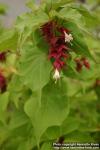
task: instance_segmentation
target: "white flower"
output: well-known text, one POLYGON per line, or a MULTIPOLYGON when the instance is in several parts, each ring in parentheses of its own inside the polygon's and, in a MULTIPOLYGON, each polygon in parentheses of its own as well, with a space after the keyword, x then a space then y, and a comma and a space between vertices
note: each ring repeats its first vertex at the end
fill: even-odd
POLYGON ((64 30, 65 38, 65 42, 71 43, 69 42, 73 40, 72 34, 67 34, 64 30))
POLYGON ((55 79, 55 83, 57 83, 57 80, 60 79, 60 74, 58 70, 59 69, 55 69, 55 72, 53 76, 53 79, 55 79))

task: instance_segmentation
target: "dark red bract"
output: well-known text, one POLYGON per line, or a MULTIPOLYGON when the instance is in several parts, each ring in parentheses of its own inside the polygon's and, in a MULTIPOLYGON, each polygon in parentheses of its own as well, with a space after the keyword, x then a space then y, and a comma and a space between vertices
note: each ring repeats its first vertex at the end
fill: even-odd
POLYGON ((49 51, 49 55, 48 58, 53 60, 53 67, 58 70, 60 70, 64 67, 65 63, 66 65, 65 58, 67 59, 69 54, 68 53, 69 48, 67 46, 65 42, 64 31, 67 33, 71 32, 67 29, 63 27, 60 27, 55 21, 51 21, 45 24, 41 27, 42 33, 45 39, 48 43, 50 47, 49 51), (56 36, 56 31, 59 34, 57 35, 56 36))
POLYGON ((1 52, 0 55, 0 61, 3 62, 6 60, 6 52, 1 52))
POLYGON ((50 42, 50 41, 53 37, 53 31, 55 26, 55 22, 51 21, 49 22, 48 22, 41 27, 43 36, 44 36, 46 41, 49 42, 50 42))
POLYGON ((1 93, 5 92, 6 90, 7 84, 6 83, 6 79, 0 72, 0 89, 1 93))
POLYGON ((82 60, 84 66, 88 69, 90 69, 90 65, 88 60, 84 57, 80 60, 82 60))
POLYGON ((76 65, 76 69, 79 73, 82 69, 84 65, 87 69, 90 69, 90 65, 88 60, 86 59, 88 58, 83 57, 81 58, 77 58, 75 59, 76 65))

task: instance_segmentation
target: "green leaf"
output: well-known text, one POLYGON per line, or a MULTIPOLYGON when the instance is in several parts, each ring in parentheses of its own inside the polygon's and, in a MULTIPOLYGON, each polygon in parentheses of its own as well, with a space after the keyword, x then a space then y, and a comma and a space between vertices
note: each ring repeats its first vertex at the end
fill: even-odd
POLYGON ((91 137, 89 133, 85 132, 83 132, 75 131, 71 133, 67 135, 66 134, 65 141, 66 142, 88 142, 86 141, 90 142, 94 142, 93 138, 91 137))
POLYGON ((29 142, 30 141, 23 141, 25 142, 21 142, 21 145, 20 143, 17 150, 29 150, 29 145, 30 147, 29 142))
MULTIPOLYGON (((66 82, 68 91, 68 96, 71 97, 73 96, 81 90, 82 86, 80 81, 75 79, 70 78, 72 79, 66 78, 66 82)), ((74 77, 73 76, 73 78, 74 78, 74 77)))
POLYGON ((18 36, 17 32, 14 31, 16 30, 10 30, 3 32, 0 36, 0 51, 7 50, 16 50, 17 48, 18 36))
POLYGON ((33 47, 33 45, 26 45, 28 46, 24 48, 26 49, 23 49, 21 61, 20 69, 22 77, 21 77, 23 84, 27 85, 28 87, 34 91, 38 90, 42 88, 49 82, 51 69, 52 69, 50 61, 49 62, 48 57, 46 53, 40 51, 37 47, 33 47))
POLYGON ((35 0, 28 0, 26 4, 28 8, 32 9, 34 11, 38 9, 38 6, 35 2, 35 0))
POLYGON ((12 79, 8 86, 8 91, 9 89, 11 95, 12 94, 15 92, 20 92, 22 88, 22 83, 20 79, 20 75, 13 75, 12 79), (12 92, 12 93, 11 94, 11 92, 12 92))
POLYGON ((66 135, 78 129, 79 127, 79 123, 78 119, 71 117, 67 117, 67 118, 63 123, 61 127, 61 135, 66 135))
POLYGON ((39 29, 35 30, 32 34, 33 41, 34 45, 36 45, 40 51, 47 52, 45 51, 49 50, 49 45, 48 44, 43 37, 42 35, 41 37, 41 33, 39 29))
POLYGON ((46 3, 46 9, 48 13, 51 9, 53 10, 54 8, 54 10, 58 9, 64 5, 67 4, 71 3, 73 0, 66 0, 68 1, 64 0, 58 0, 52 1, 54 0, 47 0, 49 1, 45 0, 41 0, 45 3, 46 3))
POLYGON ((18 150, 18 146, 20 142, 21 144, 22 140, 22 139, 18 137, 13 137, 15 138, 9 138, 11 139, 8 138, 5 142, 4 140, 4 144, 3 142, 0 148, 2 149, 11 150, 18 150))
POLYGON ((44 143, 41 148, 40 150, 53 150, 52 143, 48 142, 46 143, 44 143))
POLYGON ((0 15, 5 15, 7 7, 5 4, 1 3, 0 4, 0 15))
POLYGON ((29 27, 31 30, 33 27, 37 27, 44 23, 48 21, 49 18, 48 17, 46 13, 41 10, 37 10, 39 11, 35 11, 34 13, 27 13, 22 15, 18 17, 16 24, 16 28, 20 30, 21 31, 23 31, 25 27, 29 27))
POLYGON ((60 126, 55 126, 49 127, 43 135, 41 139, 44 141, 57 140, 59 137, 64 136, 78 129, 79 127, 79 123, 80 123, 78 119, 73 117, 68 116, 63 122, 60 126))
POLYGON ((40 26, 49 20, 49 18, 47 14, 41 9, 37 10, 35 10, 33 14, 33 12, 24 14, 18 17, 16 23, 16 27, 19 32, 19 43, 18 41, 19 47, 23 46, 21 45, 24 44, 25 41, 30 35, 37 27, 40 28, 40 26))
POLYGON ((23 85, 20 78, 20 75, 14 75, 13 74, 12 79, 8 86, 8 90, 10 94, 9 95, 9 96, 11 100, 11 102, 12 100, 17 108, 18 108, 19 104, 19 100, 22 94, 22 91, 23 85))
POLYGON ((46 131, 41 138, 43 141, 48 141, 56 139, 58 139, 58 136, 59 138, 61 134, 60 131, 61 133, 60 128, 59 126, 51 126, 53 127, 49 127, 46 131))
POLYGON ((70 47, 78 53, 76 54, 79 54, 87 57, 91 57, 91 55, 88 49, 87 44, 86 46, 83 40, 84 39, 79 38, 81 37, 74 36, 75 41, 74 39, 73 43, 74 44, 70 47))
POLYGON ((4 123, 5 123, 6 117, 6 113, 9 100, 9 93, 7 92, 3 94, 0 94, 0 120, 4 123))
POLYGON ((30 118, 32 122, 34 129, 35 136, 37 141, 37 145, 39 142, 41 137, 48 127, 55 126, 60 126, 67 116, 69 112, 69 106, 67 94, 67 91, 64 85, 64 84, 63 80, 61 84, 59 84, 49 83, 43 90, 41 96, 41 107, 38 102, 40 97, 39 96, 38 98, 36 93, 33 93, 33 96, 26 102, 25 107, 25 111, 26 113, 30 118))
POLYGON ((25 124, 29 121, 27 116, 26 116, 24 112, 19 111, 15 111, 15 113, 14 111, 11 119, 9 123, 9 129, 13 130, 14 129, 24 125, 25 124))
POLYGON ((3 144, 6 139, 7 141, 7 139, 9 135, 9 131, 7 127, 2 123, 1 122, 0 120, 0 149, 2 144, 3 144))
POLYGON ((79 28, 84 28, 85 22, 83 16, 75 9, 70 8, 72 7, 66 7, 64 8, 59 11, 59 17, 61 17, 61 18, 66 20, 67 21, 71 21, 75 23, 76 23, 79 28))
POLYGON ((81 5, 79 6, 80 5, 75 5, 75 4, 71 6, 72 8, 77 10, 84 18, 87 26, 91 28, 92 27, 100 24, 100 19, 98 19, 98 17, 91 11, 85 7, 81 5), (95 21, 94 22, 94 20, 95 20, 95 21))
POLYGON ((75 69, 75 62, 74 64, 73 60, 69 62, 67 62, 68 64, 67 63, 67 67, 68 68, 64 69, 63 70, 64 75, 70 78, 78 79, 79 76, 77 75, 79 75, 75 69))
POLYGON ((29 26, 27 27, 26 25, 23 29, 22 27, 22 32, 20 29, 19 38, 18 44, 19 48, 23 46, 26 41, 30 36, 32 32, 32 28, 29 26))
POLYGON ((76 53, 84 56, 92 58, 92 57, 87 45, 86 44, 85 39, 84 41, 84 37, 81 30, 79 29, 75 23, 71 22, 66 22, 68 23, 64 23, 64 26, 70 30, 72 34, 73 38, 72 44, 71 47, 76 53))
MULTIPOLYGON (((29 136, 25 138, 24 138, 22 142, 20 142, 19 146, 18 144, 18 149, 16 150, 29 150, 33 149, 36 145, 36 142, 34 136, 29 136)), ((31 129, 31 131, 32 131, 32 130, 31 129)))

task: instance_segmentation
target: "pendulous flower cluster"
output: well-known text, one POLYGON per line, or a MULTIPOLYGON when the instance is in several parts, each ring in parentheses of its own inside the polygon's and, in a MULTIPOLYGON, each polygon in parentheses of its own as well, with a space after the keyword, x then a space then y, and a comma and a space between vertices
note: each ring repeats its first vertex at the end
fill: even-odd
MULTIPOLYGON (((53 65, 55 71, 53 77, 55 80, 56 83, 57 81, 60 77, 60 72, 64 67, 66 64, 66 59, 68 59, 70 55, 69 56, 70 49, 70 45, 73 43, 71 43, 74 39, 72 35, 70 30, 60 25, 55 21, 50 21, 41 26, 42 35, 44 36, 45 40, 49 45, 49 51, 48 58, 52 61, 53 65)), ((90 67, 88 62, 86 58, 81 59, 83 60, 76 60, 76 66, 77 64, 76 70, 79 71, 81 70, 83 65, 87 68, 89 68, 90 67)))

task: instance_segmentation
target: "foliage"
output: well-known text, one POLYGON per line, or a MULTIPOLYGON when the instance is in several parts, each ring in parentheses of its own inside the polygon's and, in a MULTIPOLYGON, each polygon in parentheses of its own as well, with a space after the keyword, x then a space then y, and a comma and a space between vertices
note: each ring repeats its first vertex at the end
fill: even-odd
POLYGON ((1 3, 0 4, 0 15, 4 15, 6 12, 7 6, 5 4, 1 3))
MULTIPOLYGON (((0 91, 1 89, 0 98, 0 150, 53 150, 52 145, 53 142, 57 142, 62 136, 64 142, 100 142, 100 101, 100 64, 99 41, 98 31, 100 31, 99 26, 100 21, 98 15, 99 10, 98 7, 91 11, 91 8, 88 9, 83 5, 71 0, 65 1, 67 0, 43 0, 40 5, 36 5, 32 0, 27 3, 27 6, 32 9, 28 12, 18 17, 16 23, 15 28, 3 31, 0 36, 0 75, 2 74, 3 78, 0 78, 0 91), (71 49, 70 56, 66 62, 65 68, 61 68, 61 78, 55 83, 53 77, 52 78, 54 72, 53 61, 48 58, 49 48, 49 44, 45 39, 41 31, 41 27, 52 20, 56 20, 61 25, 65 28, 70 30, 73 37, 73 42, 67 46, 71 49), (81 71, 76 69, 76 65, 75 58, 85 57, 90 63, 90 67, 85 67, 86 63, 81 71), (6 81, 6 88, 2 90, 4 81, 6 81)), ((90 6, 89 0, 87 6, 90 6)))

